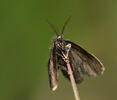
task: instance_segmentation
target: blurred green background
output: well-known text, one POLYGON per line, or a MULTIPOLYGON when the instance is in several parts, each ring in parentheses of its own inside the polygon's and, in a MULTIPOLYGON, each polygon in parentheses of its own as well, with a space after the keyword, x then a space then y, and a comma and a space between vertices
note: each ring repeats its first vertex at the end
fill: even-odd
POLYGON ((64 38, 72 41, 82 46, 89 51, 97 56, 103 63, 106 69, 104 75, 94 78, 85 77, 85 81, 82 84, 78 85, 78 88, 80 95, 81 100, 116 100, 117 78, 117 0, 18 0, 1 0, 0 3, 0 100, 74 100, 73 93, 71 85, 62 75, 59 70, 59 84, 58 89, 54 92, 51 91, 49 87, 47 67, 47 64, 50 52, 50 47, 54 38, 56 37, 48 24, 47 25, 46 18, 57 27, 58 27, 60 31, 66 19, 71 15, 72 17, 64 33, 64 38))

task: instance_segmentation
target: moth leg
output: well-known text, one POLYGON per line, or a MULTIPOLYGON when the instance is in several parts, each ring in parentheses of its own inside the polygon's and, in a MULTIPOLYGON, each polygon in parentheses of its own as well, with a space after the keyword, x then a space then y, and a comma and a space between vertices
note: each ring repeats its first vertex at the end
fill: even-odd
POLYGON ((63 51, 62 54, 63 56, 62 57, 65 62, 67 58, 68 59, 69 59, 68 55, 69 57, 69 53, 71 46, 71 44, 67 44, 65 47, 66 51, 66 55, 63 51))
POLYGON ((67 44, 66 47, 67 53, 66 54, 66 58, 68 58, 70 49, 71 49, 71 44, 67 44))

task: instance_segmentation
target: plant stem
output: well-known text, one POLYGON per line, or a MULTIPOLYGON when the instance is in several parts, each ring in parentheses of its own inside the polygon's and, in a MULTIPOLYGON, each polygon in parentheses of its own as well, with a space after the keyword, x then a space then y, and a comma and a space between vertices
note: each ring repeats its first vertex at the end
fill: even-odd
POLYGON ((67 58, 66 62, 68 70, 68 73, 70 77, 70 79, 72 86, 74 94, 75 100, 80 100, 79 94, 77 88, 76 83, 74 78, 73 73, 71 69, 71 67, 68 59, 67 58))

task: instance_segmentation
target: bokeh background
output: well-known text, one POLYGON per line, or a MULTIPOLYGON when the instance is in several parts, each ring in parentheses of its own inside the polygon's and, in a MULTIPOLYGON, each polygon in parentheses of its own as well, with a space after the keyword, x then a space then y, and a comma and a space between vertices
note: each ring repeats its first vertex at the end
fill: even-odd
POLYGON ((52 23, 60 30, 68 16, 72 16, 72 17, 64 33, 64 38, 72 41, 82 46, 89 51, 97 56, 103 63, 106 69, 104 75, 93 78, 85 76, 85 80, 82 84, 78 85, 78 88, 80 95, 81 100, 116 100, 117 86, 117 0, 1 0, 0 3, 0 100, 74 100, 72 88, 70 83, 62 75, 60 70, 59 73, 59 85, 58 89, 54 92, 51 91, 49 87, 47 67, 48 60, 50 52, 50 47, 53 41, 56 36, 55 35, 46 21, 48 19, 52 23))

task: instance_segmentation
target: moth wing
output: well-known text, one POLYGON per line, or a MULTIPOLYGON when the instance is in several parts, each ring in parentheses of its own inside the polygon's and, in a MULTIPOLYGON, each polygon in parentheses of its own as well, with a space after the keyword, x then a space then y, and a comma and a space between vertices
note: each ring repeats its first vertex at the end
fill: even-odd
MULTIPOLYGON (((72 52, 69 52, 69 59, 70 63, 74 78, 76 83, 81 83, 84 79, 84 75, 82 71, 80 66, 81 66, 80 62, 81 64, 81 59, 78 55, 77 57, 74 51, 70 51, 72 52)), ((64 76, 69 80, 70 80, 68 72, 67 66, 65 62, 61 57, 58 61, 59 61, 59 65, 64 76)))
MULTIPOLYGON (((75 82, 79 84, 80 83, 84 80, 84 76, 82 72, 80 67, 75 66, 75 63, 71 63, 71 67, 75 81, 75 82)), ((67 78, 69 80, 70 80, 69 73, 68 75, 68 71, 67 68, 66 70, 67 66, 66 67, 64 66, 60 66, 62 73, 66 79, 67 78)), ((73 59, 72 58, 72 60, 73 60, 73 59)), ((71 60, 70 59, 70 61, 71 61, 71 60)))
POLYGON ((70 41, 66 40, 67 45, 69 42, 71 45, 71 52, 73 55, 74 59, 78 60, 75 62, 79 62, 77 63, 77 67, 81 67, 80 68, 84 74, 86 74, 90 76, 95 76, 101 74, 103 74, 104 70, 104 66, 103 65, 99 60, 98 58, 97 58, 93 55, 89 53, 84 49, 78 45, 70 41))
POLYGON ((50 87, 53 91, 56 90, 56 89, 58 85, 58 77, 57 70, 58 72, 57 62, 57 58, 55 52, 56 48, 54 47, 54 43, 51 49, 50 60, 49 58, 48 65, 48 71, 49 77, 50 87))
POLYGON ((79 84, 80 83, 84 80, 84 75, 81 68, 82 66, 82 61, 80 57, 76 55, 76 51, 75 53, 72 49, 70 53, 69 51, 69 58, 72 71, 74 76, 75 82, 79 84))

